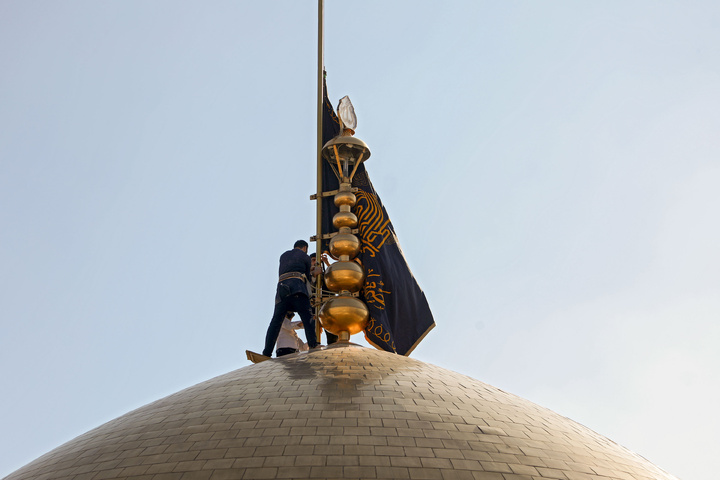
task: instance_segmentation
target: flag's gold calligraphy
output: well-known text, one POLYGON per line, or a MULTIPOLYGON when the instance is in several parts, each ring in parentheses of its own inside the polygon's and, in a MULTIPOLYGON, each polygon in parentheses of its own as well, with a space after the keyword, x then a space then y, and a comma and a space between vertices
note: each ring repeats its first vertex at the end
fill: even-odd
POLYGON ((369 335, 372 334, 375 338, 383 341, 387 346, 391 348, 393 352, 397 353, 393 337, 389 331, 384 327, 382 323, 378 321, 372 316, 371 316, 365 331, 366 340, 377 348, 385 350, 377 345, 369 335))
POLYGON ((356 194, 357 198, 356 212, 360 237, 362 245, 362 251, 373 257, 378 253, 387 240, 392 237, 392 233, 388 227, 390 220, 385 216, 382 208, 378 201, 376 196, 368 193, 362 190, 358 190, 356 194))
POLYGON ((391 292, 383 289, 385 283, 381 281, 381 276, 372 269, 369 269, 366 275, 366 279, 363 288, 363 296, 365 301, 368 305, 372 305, 381 310, 385 308, 385 294, 390 294, 391 292))

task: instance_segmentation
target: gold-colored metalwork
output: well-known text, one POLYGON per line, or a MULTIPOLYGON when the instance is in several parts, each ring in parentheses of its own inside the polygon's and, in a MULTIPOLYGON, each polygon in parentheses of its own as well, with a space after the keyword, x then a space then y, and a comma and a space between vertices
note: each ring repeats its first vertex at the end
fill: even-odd
MULTIPOLYGON (((364 302, 354 297, 351 294, 360 291, 364 285, 365 273, 360 265, 351 261, 359 254, 361 246, 360 240, 352 233, 358 225, 358 217, 350 210, 358 202, 351 181, 360 164, 371 155, 366 143, 352 136, 355 124, 354 110, 349 100, 345 97, 342 102, 345 114, 343 122, 348 121, 342 134, 325 143, 320 154, 334 168, 340 184, 333 201, 340 211, 332 218, 333 226, 340 231, 331 237, 329 244, 330 255, 339 261, 329 266, 324 275, 326 285, 329 290, 338 294, 325 302, 316 316, 326 330, 339 336, 341 342, 348 342, 350 335, 363 331, 369 319, 369 311, 364 302)), ((322 198, 328 192, 320 192, 315 198, 322 198)), ((319 232, 317 238, 325 238, 319 232)))
POLYGON ((251 350, 246 350, 246 355, 248 360, 255 364, 268 360, 272 359, 271 358, 255 352, 249 351, 251 350))
POLYGON ((355 205, 357 200, 356 194, 352 193, 352 188, 350 183, 344 182, 340 184, 339 192, 335 195, 334 202, 336 206, 338 206, 340 211, 333 217, 333 224, 335 228, 342 229, 342 227, 354 228, 358 222, 356 215, 351 212, 351 207, 355 205))
POLYGON ((334 158, 335 158, 337 163, 338 171, 339 172, 343 171, 342 165, 341 164, 341 160, 337 147, 337 145, 333 145, 334 158))
POLYGON ((339 207, 346 205, 352 208, 356 204, 357 198, 355 194, 348 190, 346 191, 340 190, 335 196, 334 201, 335 205, 339 207))
POLYGON ((358 220, 357 216, 351 212, 344 212, 340 211, 333 218, 333 226, 339 229, 343 227, 353 228, 357 226, 358 220))
POLYGON ((349 232, 350 228, 344 227, 341 231, 330 240, 329 244, 330 254, 335 258, 341 259, 342 256, 347 256, 349 260, 355 258, 359 252, 361 247, 359 239, 354 235, 349 232), (347 233, 342 231, 348 229, 347 233))
POLYGON ((340 335, 340 332, 346 331, 351 335, 358 333, 364 330, 369 318, 369 311, 365 304, 359 299, 349 296, 339 296, 332 298, 325 303, 321 309, 319 314, 319 318, 322 325, 326 330, 336 335, 340 335))
POLYGON ((323 158, 330 162, 338 164, 338 175, 340 180, 344 182, 349 182, 357 169, 358 165, 370 157, 370 151, 365 142, 353 136, 345 135, 334 137, 323 146, 322 153, 323 158), (351 166, 353 166, 352 175, 349 170, 351 166))
POLYGON ((356 292, 360 290, 363 286, 365 276, 363 268, 355 262, 347 261, 339 261, 331 265, 326 271, 324 275, 325 285, 331 290, 337 292, 343 291, 356 292))
POLYGON ((366 161, 370 156, 370 151, 365 142, 353 136, 337 136, 329 141, 323 146, 322 153, 323 157, 332 162, 336 160, 334 153, 334 147, 336 147, 341 161, 346 158, 352 158, 354 164, 354 159, 357 159, 362 152, 363 156, 366 161))
MULTIPOLYGON (((365 153, 366 152, 361 152, 355 163, 354 167, 349 177, 351 179, 353 178, 359 166, 363 161, 363 157, 365 153)), ((367 150, 368 155, 369 157, 369 150, 367 150)))

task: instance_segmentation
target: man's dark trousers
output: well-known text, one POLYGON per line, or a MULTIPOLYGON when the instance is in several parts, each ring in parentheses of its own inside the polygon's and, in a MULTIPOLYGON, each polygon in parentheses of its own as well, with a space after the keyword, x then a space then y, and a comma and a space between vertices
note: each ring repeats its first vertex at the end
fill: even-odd
POLYGON ((316 338, 314 321, 312 319, 312 312, 310 302, 308 296, 302 293, 297 293, 286 296, 280 294, 280 289, 279 287, 278 297, 279 301, 275 305, 274 313, 267 331, 263 355, 270 357, 271 356, 281 328, 284 318, 288 311, 297 312, 303 323, 307 341, 309 347, 314 348, 318 343, 316 338))

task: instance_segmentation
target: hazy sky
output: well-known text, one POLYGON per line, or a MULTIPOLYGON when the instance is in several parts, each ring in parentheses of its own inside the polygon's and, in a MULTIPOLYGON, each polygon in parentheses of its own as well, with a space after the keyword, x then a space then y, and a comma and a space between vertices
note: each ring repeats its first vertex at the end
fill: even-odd
MULTIPOLYGON (((412 269, 429 301, 438 325, 411 356, 482 380, 570 417, 638 453, 684 480, 714 479, 720 447, 720 187, 720 3, 694 1, 399 2, 327 0, 326 63, 331 100, 350 94, 358 116, 357 134, 373 151, 367 169, 390 215, 412 269)), ((0 477, 84 432, 133 409, 211 377, 248 365, 244 350, 260 350, 272 311, 279 254, 315 231, 315 171, 316 1, 6 1, 0 2, 0 198, 0 477)))

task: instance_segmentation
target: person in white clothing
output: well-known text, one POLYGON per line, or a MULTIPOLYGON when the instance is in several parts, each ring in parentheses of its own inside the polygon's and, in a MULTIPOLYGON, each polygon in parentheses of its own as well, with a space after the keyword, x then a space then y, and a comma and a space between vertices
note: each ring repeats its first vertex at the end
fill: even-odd
POLYGON ((301 321, 291 321, 294 316, 294 312, 287 312, 280 329, 276 345, 276 356, 278 357, 295 353, 298 351, 304 351, 308 350, 307 344, 300 339, 295 331, 304 327, 301 321))

